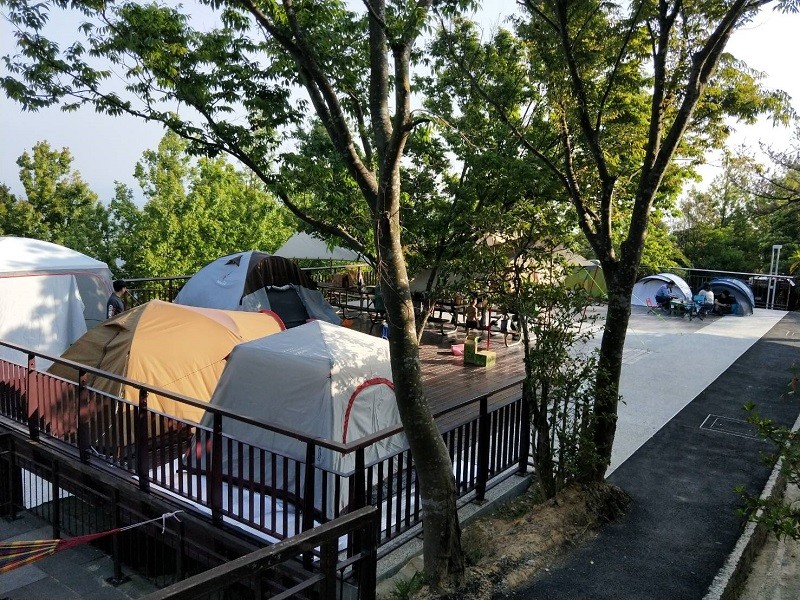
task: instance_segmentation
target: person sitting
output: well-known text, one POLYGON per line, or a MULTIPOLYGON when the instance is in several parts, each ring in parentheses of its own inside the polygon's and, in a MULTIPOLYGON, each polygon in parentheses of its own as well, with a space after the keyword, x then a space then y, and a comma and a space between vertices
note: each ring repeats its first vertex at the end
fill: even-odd
POLYGON ((735 298, 727 290, 723 290, 718 298, 714 301, 714 313, 719 315, 732 314, 732 307, 736 302, 735 298))
POLYGON ((703 297, 703 305, 714 305, 714 294, 711 288, 709 283, 705 283, 702 288, 698 293, 698 295, 703 297))
POLYGON ((715 303, 714 294, 709 283, 705 283, 697 295, 698 303, 697 309, 699 314, 702 315, 713 309, 715 303))
POLYGON ((656 303, 664 310, 669 310, 670 306, 671 300, 677 298, 677 295, 673 292, 674 282, 670 279, 660 287, 656 293, 655 298, 656 303))

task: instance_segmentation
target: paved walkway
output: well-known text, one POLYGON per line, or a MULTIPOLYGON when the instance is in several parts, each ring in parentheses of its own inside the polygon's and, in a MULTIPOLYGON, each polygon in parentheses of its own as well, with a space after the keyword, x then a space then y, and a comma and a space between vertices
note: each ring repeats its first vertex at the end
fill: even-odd
POLYGON ((701 322, 639 314, 633 315, 626 345, 621 390, 623 397, 609 480, 627 491, 635 500, 629 515, 603 529, 595 540, 569 557, 567 561, 515 597, 520 598, 552 599, 677 600, 702 599, 744 529, 742 520, 735 512, 742 502, 733 487, 740 485, 756 495, 762 490, 772 469, 760 461, 760 453, 770 449, 744 420, 743 404, 753 401, 761 414, 791 426, 800 411, 799 398, 787 395, 790 365, 800 362, 800 315, 758 310, 752 317, 726 317, 701 322))

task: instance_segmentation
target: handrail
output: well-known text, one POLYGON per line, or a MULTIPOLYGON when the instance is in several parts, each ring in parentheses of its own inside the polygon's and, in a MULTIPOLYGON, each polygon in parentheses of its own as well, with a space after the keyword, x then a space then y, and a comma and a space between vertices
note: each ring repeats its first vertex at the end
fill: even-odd
MULTIPOLYGON (((244 415, 231 409, 218 407, 165 389, 150 385, 66 359, 49 355, 42 352, 32 350, 0 339, 0 346, 4 346, 31 356, 36 356, 74 368, 76 371, 95 375, 185 404, 251 425, 322 447, 331 450, 346 454, 359 450, 404 431, 403 425, 390 426, 368 436, 346 443, 306 434, 288 427, 275 425, 244 415)), ((433 414, 435 419, 470 405, 480 403, 485 393, 459 402, 433 414)), ((520 385, 525 379, 521 377, 492 391, 492 395, 520 385)))
MULTIPOLYGON (((306 552, 310 551, 326 542, 336 543, 341 536, 370 525, 375 526, 377 518, 377 508, 369 506, 361 508, 327 523, 233 560, 143 597, 142 600, 189 600, 199 597, 203 597, 231 583, 251 577, 266 569, 306 552)), ((373 548, 365 550, 365 555, 374 554, 374 540, 371 540, 373 548)))

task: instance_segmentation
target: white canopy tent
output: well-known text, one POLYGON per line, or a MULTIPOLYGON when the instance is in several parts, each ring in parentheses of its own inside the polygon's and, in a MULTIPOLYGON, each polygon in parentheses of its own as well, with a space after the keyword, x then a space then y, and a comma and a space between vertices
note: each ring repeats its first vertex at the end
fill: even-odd
MULTIPOLYGON (((0 238, 0 339, 49 354, 59 355, 90 328, 104 320, 106 303, 112 291, 111 273, 106 264, 63 246, 34 239, 5 236, 0 238)), ((24 364, 27 358, 18 352, 0 347, 0 358, 24 364)))
POLYGON ((335 246, 329 249, 326 242, 305 232, 297 232, 282 246, 278 250, 274 252, 274 255, 293 259, 309 259, 355 261, 360 261, 364 259, 357 253, 351 250, 335 246))

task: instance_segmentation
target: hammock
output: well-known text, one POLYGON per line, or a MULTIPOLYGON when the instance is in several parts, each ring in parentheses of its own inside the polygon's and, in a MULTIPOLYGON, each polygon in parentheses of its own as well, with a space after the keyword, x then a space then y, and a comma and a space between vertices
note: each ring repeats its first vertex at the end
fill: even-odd
POLYGON ((166 519, 172 517, 178 520, 175 515, 181 511, 177 511, 170 513, 166 513, 159 517, 135 524, 102 532, 64 539, 0 542, 0 574, 2 574, 49 556, 59 551, 70 549, 84 543, 90 542, 100 538, 158 521, 162 521, 162 534, 166 525, 166 519))

